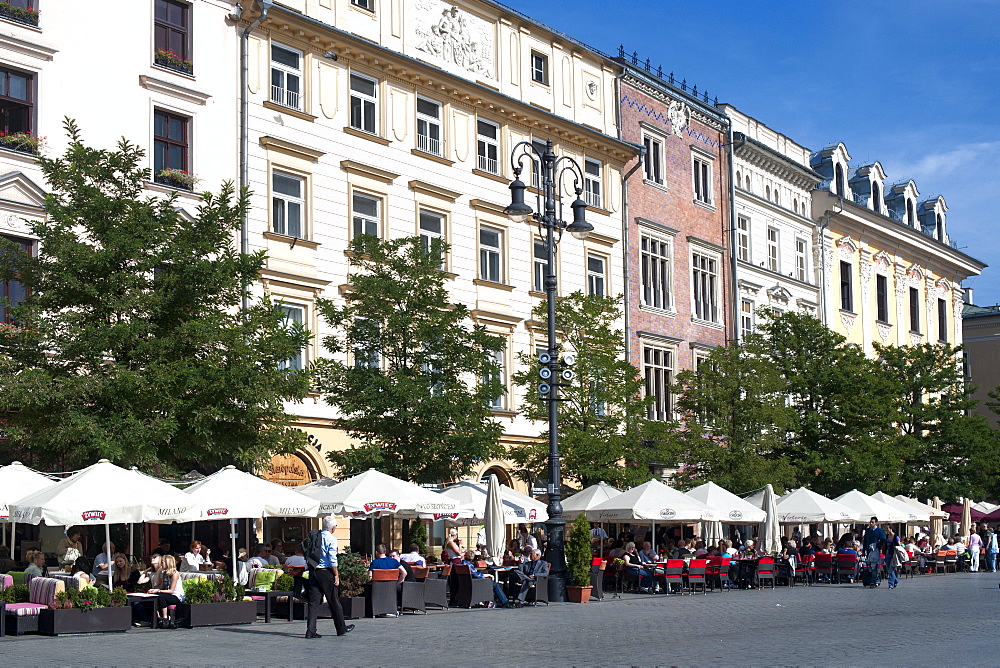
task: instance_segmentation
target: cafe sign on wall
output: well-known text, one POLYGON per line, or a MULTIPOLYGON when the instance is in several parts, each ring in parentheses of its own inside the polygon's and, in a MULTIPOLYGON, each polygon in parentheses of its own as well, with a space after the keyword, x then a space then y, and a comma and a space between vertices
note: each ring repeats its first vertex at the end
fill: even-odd
POLYGON ((275 455, 272 459, 270 465, 264 473, 264 478, 272 482, 289 487, 295 487, 309 483, 313 481, 313 477, 307 464, 297 455, 275 455))

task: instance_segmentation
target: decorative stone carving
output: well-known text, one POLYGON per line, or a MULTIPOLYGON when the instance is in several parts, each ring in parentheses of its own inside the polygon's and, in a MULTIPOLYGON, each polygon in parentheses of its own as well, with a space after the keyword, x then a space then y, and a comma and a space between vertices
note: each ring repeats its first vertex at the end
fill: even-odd
POLYGON ((883 344, 887 342, 889 338, 891 331, 891 325, 881 323, 877 323, 876 328, 879 335, 882 340, 883 344))
POLYGON ((921 344, 923 340, 923 335, 918 333, 910 332, 909 335, 911 345, 916 346, 921 344))
POLYGON ((791 293, 786 289, 779 285, 775 285, 767 290, 767 294, 772 301, 780 302, 787 305, 792 297, 791 293))
POLYGON ((667 116, 670 123, 670 131, 677 136, 682 136, 684 130, 690 122, 691 118, 691 110, 689 106, 678 100, 674 100, 670 102, 667 111, 667 116))
POLYGON ((885 251, 880 251, 873 257, 873 263, 876 269, 882 272, 887 272, 892 264, 892 260, 885 251))
POLYGON ((449 3, 438 0, 413 0, 414 20, 417 43, 416 49, 432 56, 443 64, 445 69, 458 73, 470 73, 490 79, 496 79, 494 60, 494 27, 486 21, 449 3))
POLYGON ((856 320, 856 316, 848 313, 840 312, 841 320, 843 325, 848 332, 851 330, 856 320))
POLYGON ((836 244, 840 258, 845 261, 853 261, 854 255, 858 249, 858 245, 849 237, 842 237, 836 244))

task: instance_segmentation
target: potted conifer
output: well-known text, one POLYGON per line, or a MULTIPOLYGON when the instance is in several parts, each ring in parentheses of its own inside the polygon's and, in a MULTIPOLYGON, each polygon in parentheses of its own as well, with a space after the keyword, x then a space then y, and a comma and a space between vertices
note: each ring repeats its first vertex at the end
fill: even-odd
POLYGON ((573 523, 570 536, 565 549, 570 582, 567 588, 567 597, 570 602, 583 603, 588 601, 591 595, 590 568, 592 558, 590 544, 591 535, 590 530, 590 525, 585 516, 582 512, 573 523))

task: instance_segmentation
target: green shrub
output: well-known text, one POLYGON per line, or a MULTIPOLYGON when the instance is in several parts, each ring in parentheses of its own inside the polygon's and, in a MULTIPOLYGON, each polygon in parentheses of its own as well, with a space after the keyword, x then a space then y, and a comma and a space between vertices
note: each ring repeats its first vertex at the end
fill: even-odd
POLYGON ((217 582, 201 578, 196 578, 183 581, 184 597, 185 603, 196 604, 210 603, 217 592, 217 582))
POLYGON ((585 516, 582 512, 573 523, 571 533, 565 549, 571 584, 578 586, 590 586, 590 569, 592 557, 591 548, 591 527, 585 516))
MULTIPOLYGON (((418 544, 418 552, 423 555, 427 550, 427 540, 428 538, 426 526, 421 519, 415 519, 410 522, 409 533, 410 542, 418 544)), ((404 546, 406 547, 408 551, 408 546, 404 546)))
POLYGON ((293 577, 288 574, 282 574, 273 582, 273 589, 276 591, 292 591, 294 588, 295 582, 293 577))
POLYGON ((363 587, 370 579, 370 573, 367 566, 359 555, 352 553, 349 548, 345 548, 344 552, 338 556, 340 583, 340 596, 347 598, 360 595, 363 591, 363 587))
POLYGON ((23 584, 15 584, 3 590, 1 595, 5 603, 11 604, 18 603, 26 603, 29 599, 29 593, 28 586, 23 584))

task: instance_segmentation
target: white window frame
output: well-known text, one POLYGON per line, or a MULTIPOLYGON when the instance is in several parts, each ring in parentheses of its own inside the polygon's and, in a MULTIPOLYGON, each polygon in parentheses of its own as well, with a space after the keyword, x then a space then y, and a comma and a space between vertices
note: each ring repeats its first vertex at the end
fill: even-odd
POLYGON ((674 379, 674 365, 676 349, 670 347, 658 345, 650 341, 642 341, 642 354, 644 386, 644 396, 654 398, 647 408, 647 418, 656 421, 667 421, 673 418, 673 398, 670 389, 674 379))
POLYGON ((367 192, 353 191, 351 202, 351 220, 350 239, 354 240, 358 235, 365 234, 371 235, 371 230, 373 226, 375 231, 374 237, 381 237, 383 202, 381 197, 367 192), (359 212, 358 198, 375 202, 375 215, 359 212))
POLYGON ((374 4, 374 0, 351 0, 351 4, 357 7, 371 12, 375 12, 374 4))
MULTIPOLYGON (((377 350, 371 352, 365 351, 364 354, 359 354, 359 349, 355 346, 352 351, 352 363, 355 368, 372 368, 377 369, 381 368, 381 353, 377 350)), ((366 320, 366 318, 356 317, 355 322, 359 320, 366 320)))
POLYGON ((417 146, 418 150, 435 155, 441 156, 444 152, 443 125, 442 126, 443 107, 441 103, 426 97, 418 96, 416 105, 417 109, 416 120, 417 134, 417 146), (434 107, 437 112, 436 116, 420 109, 422 105, 434 107))
POLYGON ((297 110, 303 110, 304 92, 303 62, 304 56, 302 52, 279 43, 271 43, 270 48, 270 100, 275 104, 297 110), (298 66, 294 67, 285 63, 277 62, 274 58, 274 49, 280 49, 295 55, 298 61, 298 66), (278 86, 274 82, 277 74, 282 81, 278 86), (293 90, 294 86, 290 86, 290 82, 295 82, 298 90, 293 90))
POLYGON ((641 302, 643 307, 674 312, 673 268, 674 264, 672 238, 652 234, 643 230, 640 235, 640 276, 641 302))
POLYGON ((479 225, 479 276, 481 280, 500 284, 504 284, 504 255, 505 229, 488 225, 479 225), (484 243, 483 234, 496 234, 497 244, 495 245, 484 243))
MULTIPOLYGON (((434 239, 439 239, 443 242, 446 242, 446 227, 447 221, 446 216, 436 211, 420 208, 418 211, 418 228, 422 246, 425 252, 429 254, 431 250, 431 245, 434 239), (425 226, 425 218, 428 225, 431 219, 436 219, 439 226, 437 231, 425 226)), ((444 269, 446 265, 446 257, 443 249, 440 259, 440 268, 444 269)))
POLYGON ((545 239, 535 238, 532 245, 532 289, 536 292, 540 293, 545 291, 544 282, 548 261, 548 256, 545 239))
POLYGON ((352 70, 349 74, 350 103, 349 108, 349 125, 356 130, 375 135, 379 134, 379 81, 372 77, 352 70), (355 89, 354 84, 355 78, 372 84, 372 93, 355 89), (355 108, 360 113, 356 119, 355 108))
MULTIPOLYGON (((287 329, 294 324, 305 325, 306 321, 306 306, 299 304, 280 302, 278 305, 284 312, 283 326, 287 329)), ((306 351, 304 346, 296 355, 279 363, 279 369, 300 371, 304 369, 306 364, 306 351)))
POLYGON ((549 85, 549 60, 548 56, 536 50, 531 50, 530 56, 531 80, 535 83, 547 86, 549 85))
POLYGON ((500 150, 500 125, 485 119, 477 118, 477 167, 482 171, 492 174, 500 175, 500 164, 499 160, 500 150), (480 130, 480 124, 489 126, 495 130, 495 136, 491 137, 483 134, 480 130))
POLYGON ((808 250, 808 244, 807 240, 801 237, 795 237, 796 261, 796 278, 803 282, 808 282, 809 277, 808 250))
POLYGON ((718 253, 708 251, 700 247, 692 247, 690 255, 691 277, 691 297, 692 319, 713 324, 720 324, 720 314, 721 266, 720 257, 718 253))
POLYGON ((302 239, 306 239, 306 218, 307 204, 306 195, 307 183, 305 178, 279 169, 271 169, 271 231, 276 234, 302 239), (285 192, 279 192, 275 183, 275 176, 283 179, 287 179, 297 182, 299 189, 299 195, 285 192), (297 209, 297 216, 292 215, 297 209), (297 221, 293 221, 293 217, 297 217, 297 221))
MULTIPOLYGON (((498 396, 490 400, 488 404, 491 409, 496 410, 505 410, 507 393, 505 353, 502 349, 501 351, 493 351, 488 354, 494 358, 499 368, 496 378, 501 382, 501 391, 498 396)), ((483 379, 484 383, 492 381, 493 377, 488 376, 483 379)))
POLYGON ((767 261, 767 267, 770 271, 781 272, 780 243, 780 230, 776 227, 772 226, 768 226, 766 231, 768 252, 767 261))
POLYGON ((584 172, 585 200, 588 205, 598 209, 603 209, 602 200, 602 177, 603 167, 601 161, 585 158, 584 172))
POLYGON ((693 154, 692 159, 693 185, 694 201, 707 205, 713 205, 714 201, 712 188, 713 184, 712 179, 712 162, 697 154, 693 154))
POLYGON ((607 297, 607 268, 608 264, 605 256, 593 253, 588 253, 586 258, 587 264, 587 279, 588 295, 592 296, 603 297, 607 297))
MULTIPOLYGON (((541 188, 540 163, 540 156, 542 156, 547 148, 547 141, 535 138, 531 138, 531 146, 537 151, 537 156, 533 153, 530 154, 531 158, 531 167, 532 171, 531 178, 531 187, 537 188, 541 188)), ((555 147, 552 148, 554 152, 555 147)))
POLYGON ((741 339, 753 333, 755 329, 755 314, 754 301, 742 298, 740 308, 740 327, 741 339))
POLYGON ((739 260, 746 262, 752 262, 751 247, 751 234, 750 236, 751 221, 749 217, 740 215, 737 221, 737 256, 739 260))
POLYGON ((665 186, 664 169, 665 166, 664 161, 665 157, 664 148, 665 142, 662 136, 648 132, 643 132, 643 143, 646 149, 646 154, 644 158, 643 171, 644 180, 645 182, 661 186, 665 186))

